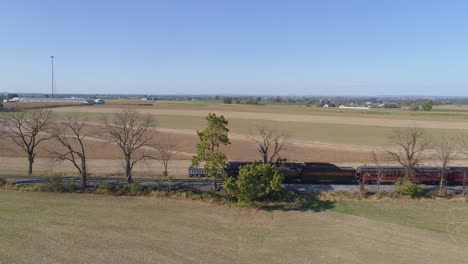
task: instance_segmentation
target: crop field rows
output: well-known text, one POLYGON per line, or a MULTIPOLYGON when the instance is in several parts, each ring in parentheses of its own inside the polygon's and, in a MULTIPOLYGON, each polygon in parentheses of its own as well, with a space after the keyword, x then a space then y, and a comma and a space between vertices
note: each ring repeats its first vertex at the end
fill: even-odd
MULTIPOLYGON (((382 149, 391 147, 388 137, 395 128, 420 124, 429 136, 435 139, 443 137, 456 137, 465 132, 464 128, 468 126, 468 122, 459 122, 468 117, 468 113, 460 112, 447 118, 443 117, 444 113, 415 113, 399 110, 346 111, 335 109, 323 109, 312 107, 307 108, 293 105, 267 105, 263 106, 241 105, 227 105, 210 102, 159 102, 143 103, 139 101, 129 101, 124 104, 120 100, 109 101, 107 105, 83 106, 75 106, 52 108, 59 120, 75 113, 85 115, 95 124, 93 129, 99 132, 103 116, 109 117, 123 108, 134 108, 140 112, 154 115, 157 121, 156 126, 160 135, 171 135, 178 144, 179 154, 173 162, 173 176, 184 177, 197 141, 196 131, 206 126, 204 116, 210 112, 225 114, 229 121, 230 136, 232 144, 224 149, 230 160, 254 160, 260 158, 251 139, 256 133, 256 127, 266 126, 289 132, 292 148, 284 156, 291 161, 311 161, 332 162, 342 165, 360 165, 371 162, 370 152, 374 150, 382 154, 382 149)), ((103 173, 106 167, 110 168, 108 174, 120 174, 122 165, 117 165, 121 156, 118 147, 107 144, 104 138, 97 135, 95 139, 89 138, 87 144, 91 151, 90 158, 96 173, 103 173)), ((7 172, 22 172, 26 165, 24 154, 19 151, 7 140, 3 138, 0 143, 4 147, 0 154, 0 164, 4 164, 7 172)), ((55 171, 71 172, 74 168, 65 164, 50 164, 47 146, 43 146, 39 149, 37 166, 38 172, 55 171)), ((138 168, 137 172, 145 175, 158 174, 157 163, 151 161, 149 165, 138 168)), ((465 161, 461 157, 454 163, 463 165, 465 161)), ((47 144, 49 149, 54 145, 47 144)))

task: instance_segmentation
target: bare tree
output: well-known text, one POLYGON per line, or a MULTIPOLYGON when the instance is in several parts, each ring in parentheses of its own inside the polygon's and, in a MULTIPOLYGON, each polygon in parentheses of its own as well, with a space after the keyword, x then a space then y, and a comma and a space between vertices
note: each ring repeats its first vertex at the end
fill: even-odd
POLYGON ((106 127, 105 131, 109 136, 109 142, 117 144, 122 151, 125 161, 126 179, 128 183, 132 182, 132 173, 134 166, 141 162, 145 161, 149 158, 154 158, 147 150, 150 145, 154 135, 153 127, 156 123, 152 115, 143 115, 134 110, 131 109, 127 110, 123 110, 122 112, 115 114, 114 119, 111 121, 104 117, 105 128, 106 127))
POLYGON ((49 151, 55 157, 55 161, 61 162, 64 161, 70 161, 78 171, 81 178, 80 184, 81 188, 85 188, 87 184, 88 171, 86 157, 86 150, 84 140, 89 135, 86 131, 87 125, 87 118, 80 119, 79 115, 74 115, 62 122, 53 123, 52 134, 55 140, 63 146, 63 151, 59 150, 49 151))
POLYGON ((264 163, 272 163, 283 160, 282 154, 289 149, 290 145, 289 138, 289 134, 285 131, 280 131, 274 128, 263 126, 257 127, 257 131, 261 138, 254 137, 250 138, 257 144, 257 149, 260 154, 264 163))
POLYGON ((465 170, 463 173, 463 179, 462 190, 462 194, 463 196, 466 195, 466 189, 467 177, 467 173, 465 170))
POLYGON ((360 175, 359 183, 360 191, 360 196, 363 197, 365 196, 366 192, 366 184, 368 175, 367 174, 369 173, 365 173, 360 175))
POLYGON ((373 163, 376 165, 377 171, 377 192, 379 196, 381 194, 380 187, 381 182, 382 178, 382 170, 380 165, 380 160, 376 151, 372 151, 371 154, 373 163))
MULTIPOLYGON (((467 134, 463 134, 459 136, 459 140, 461 144, 460 143, 459 149, 462 154, 466 157, 468 157, 468 139, 466 135, 467 134)), ((466 184, 468 179, 467 176, 467 172, 465 171, 463 172, 462 195, 465 195, 466 193, 466 184)))
POLYGON ((6 127, 3 133, 8 137, 28 155, 28 174, 31 175, 33 170, 33 164, 35 160, 38 145, 51 138, 50 134, 46 133, 48 130, 51 122, 52 112, 48 110, 34 110, 30 111, 26 111, 11 113, 6 116, 6 127))
POLYGON ((441 171, 439 186, 439 195, 442 195, 445 181, 446 181, 447 171, 447 167, 450 162, 455 158, 457 154, 454 147, 453 142, 445 138, 442 138, 437 144, 436 148, 437 152, 436 157, 437 161, 440 163, 441 171))
POLYGON ((430 148, 430 142, 427 138, 422 129, 418 128, 408 128, 406 129, 396 129, 390 137, 390 139, 394 145, 398 146, 398 150, 388 150, 387 152, 389 160, 392 160, 397 162, 403 166, 405 170, 405 175, 408 180, 413 181, 416 171, 416 167, 419 165, 423 158, 422 154, 430 148))
POLYGON ((170 133, 166 138, 165 143, 159 143, 155 145, 158 154, 156 159, 160 160, 163 166, 163 174, 164 176, 168 176, 168 167, 169 161, 173 159, 177 153, 177 146, 172 139, 172 137, 170 133))

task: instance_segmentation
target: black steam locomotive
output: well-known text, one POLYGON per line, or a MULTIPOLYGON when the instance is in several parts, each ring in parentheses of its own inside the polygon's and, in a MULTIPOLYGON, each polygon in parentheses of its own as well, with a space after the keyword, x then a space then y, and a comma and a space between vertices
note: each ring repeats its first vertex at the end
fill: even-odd
MULTIPOLYGON (((355 169, 351 167, 341 167, 330 163, 316 162, 304 162, 302 163, 279 163, 273 164, 280 169, 284 176, 284 183, 330 183, 353 184, 364 182, 368 184, 376 183, 380 177, 380 182, 385 183, 392 183, 405 176, 405 171, 403 167, 399 166, 360 166, 355 169)), ((413 181, 426 184, 435 184, 439 182, 443 172, 441 168, 437 167, 417 167, 413 181)), ((450 185, 461 185, 468 180, 468 167, 450 167, 446 169, 445 176, 446 183, 450 185)), ((224 167, 224 171, 227 176, 233 177, 237 176, 241 167, 253 163, 251 162, 227 162, 224 167)), ((189 177, 200 177, 207 176, 206 170, 196 167, 189 167, 189 177)))

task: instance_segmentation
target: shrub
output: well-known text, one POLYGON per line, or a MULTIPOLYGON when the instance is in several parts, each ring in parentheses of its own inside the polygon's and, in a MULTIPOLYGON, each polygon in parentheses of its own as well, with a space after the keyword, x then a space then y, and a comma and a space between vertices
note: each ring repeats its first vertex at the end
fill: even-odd
POLYGON ((135 183, 128 183, 127 182, 126 187, 129 189, 130 193, 137 193, 143 191, 144 191, 145 187, 143 186, 138 182, 133 182, 135 183))
POLYGON ((262 163, 255 163, 247 165, 241 167, 237 179, 229 178, 225 181, 224 186, 228 194, 232 197, 243 203, 250 203, 254 201, 261 201, 272 197, 281 191, 281 184, 283 180, 283 176, 278 168, 270 164, 262 163))
POLYGON ((255 98, 248 98, 245 103, 247 104, 251 104, 256 105, 260 104, 260 103, 262 99, 259 97, 255 98))
POLYGON ((395 103, 387 103, 389 104, 385 104, 384 103, 383 108, 400 108, 400 105, 395 103))
POLYGON ((8 181, 2 178, 0 178, 0 187, 7 184, 8 181))
POLYGON ((63 177, 60 175, 56 174, 56 175, 50 177, 49 180, 48 186, 51 191, 58 192, 63 192, 67 189, 64 183, 63 177))
POLYGON ((14 184, 16 185, 11 185, 11 188, 14 190, 23 191, 38 192, 47 191, 47 188, 44 188, 45 186, 41 184, 14 184))
POLYGON ((433 103, 432 100, 426 100, 428 101, 424 101, 421 106, 422 111, 431 111, 433 107, 433 103))
POLYGON ((413 198, 421 196, 423 193, 421 184, 417 184, 410 181, 406 179, 401 178, 396 182, 395 186, 395 190, 398 194, 412 197, 413 198))
POLYGON ((223 99, 223 103, 226 104, 232 104, 233 98, 231 97, 224 97, 223 99))
POLYGON ((103 190, 107 192, 113 192, 115 188, 115 185, 111 183, 107 182, 102 182, 100 183, 96 186, 98 190, 103 190))
POLYGON ((154 189, 149 186, 144 186, 137 182, 129 183, 121 183, 117 184, 105 182, 103 182, 99 184, 98 183, 97 188, 98 192, 111 194, 118 195, 125 195, 138 196, 143 195, 148 196, 152 191, 154 189))
POLYGON ((418 104, 411 104, 408 109, 410 110, 408 111, 419 111, 420 107, 418 104))
POLYGON ((66 187, 67 187, 67 190, 65 191, 71 192, 75 191, 76 187, 75 185, 75 181, 76 177, 72 176, 73 177, 70 177, 68 184, 66 187))

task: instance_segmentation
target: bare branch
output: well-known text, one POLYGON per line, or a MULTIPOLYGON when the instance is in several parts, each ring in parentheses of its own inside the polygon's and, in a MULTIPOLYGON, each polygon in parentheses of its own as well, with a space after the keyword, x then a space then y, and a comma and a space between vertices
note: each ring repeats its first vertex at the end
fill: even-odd
POLYGON ((409 180, 413 180, 415 175, 415 171, 416 167, 420 164, 423 159, 422 154, 429 149, 431 145, 425 134, 423 130, 419 128, 409 128, 407 129, 398 129, 394 130, 390 138, 393 144, 397 146, 399 150, 388 150, 387 155, 389 160, 396 161, 404 167, 406 171, 406 176, 409 180))
POLYGON ((441 173, 440 177, 439 190, 439 195, 442 195, 445 181, 447 172, 447 167, 450 162, 457 157, 457 153, 454 146, 453 141, 453 140, 442 137, 437 143, 436 149, 437 151, 435 156, 436 160, 441 164, 439 164, 442 170, 441 173))
POLYGON ((87 177, 88 173, 86 155, 86 151, 84 139, 87 135, 85 131, 87 118, 80 119, 78 115, 71 115, 66 121, 53 123, 51 130, 51 134, 56 141, 63 147, 63 151, 51 151, 50 153, 54 157, 56 162, 66 161, 71 162, 81 175, 81 187, 83 188, 87 186, 87 177))
POLYGON ((271 163, 279 161, 284 159, 282 155, 289 150, 290 145, 289 138, 289 134, 285 131, 279 131, 276 129, 263 126, 257 126, 257 132, 260 136, 259 138, 252 136, 251 138, 255 143, 257 145, 257 149, 260 154, 264 163, 271 163))
POLYGON ((12 113, 8 114, 5 121, 6 125, 2 133, 6 136, 10 138, 12 142, 16 144, 22 150, 27 153, 29 165, 28 174, 32 174, 32 168, 36 154, 36 149, 39 144, 46 140, 52 139, 51 138, 50 134, 46 132, 49 130, 52 116, 52 112, 48 110, 35 110, 31 111, 25 111, 12 113))
POLYGON ((168 167, 169 161, 173 159, 177 154, 178 153, 177 149, 177 145, 174 142, 172 138, 172 134, 168 134, 165 143, 159 143, 155 145, 155 147, 158 153, 157 158, 159 160, 160 160, 163 166, 163 174, 164 176, 168 176, 168 167))
POLYGON ((117 144, 122 151, 125 161, 127 182, 132 182, 132 170, 135 165, 150 158, 155 158, 147 153, 146 154, 144 148, 151 145, 154 135, 153 127, 155 123, 153 116, 140 114, 136 111, 131 109, 127 109, 119 113, 115 114, 113 122, 109 121, 108 119, 104 119, 105 131, 109 136, 109 142, 117 144))

